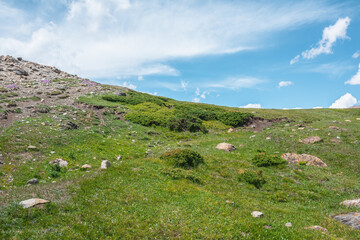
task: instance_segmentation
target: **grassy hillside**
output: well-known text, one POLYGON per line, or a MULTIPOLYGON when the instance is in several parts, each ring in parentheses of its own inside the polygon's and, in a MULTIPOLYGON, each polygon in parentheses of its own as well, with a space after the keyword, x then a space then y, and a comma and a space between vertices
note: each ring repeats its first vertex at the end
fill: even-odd
POLYGON ((117 92, 110 86, 102 86, 102 93, 86 94, 76 99, 76 104, 70 106, 58 105, 37 105, 46 109, 21 121, 16 121, 0 133, 0 151, 3 163, 0 167, 0 239, 195 239, 360 239, 360 232, 332 219, 333 215, 356 211, 356 208, 349 208, 339 205, 342 200, 360 198, 360 144, 360 109, 334 110, 328 109, 298 110, 241 109, 175 101, 171 99, 130 91, 117 92), (302 165, 279 164, 272 166, 260 166, 253 158, 266 156, 279 161, 281 154, 288 153, 311 154, 323 160, 329 166, 325 168, 302 165), (184 167, 176 164, 167 156, 172 156, 171 151, 189 149, 201 155, 205 162, 193 167, 184 167), (21 201, 35 196, 52 201, 41 208, 24 209, 17 204, 21 201), (227 152, 214 148, 223 141, 238 147, 235 151, 227 152), (69 162, 67 168, 56 168, 48 163, 58 157, 69 162), (262 129, 252 125, 260 118, 277 120, 262 129), (310 136, 320 136, 324 141, 312 144, 305 144, 298 141, 310 136), (304 228, 318 224, 327 229, 325 233, 304 228), (100 170, 101 160, 109 160, 111 165, 107 170, 100 170), (250 215, 254 210, 263 212, 264 218, 254 218, 250 215), (36 185, 26 185, 27 181, 33 178, 39 179, 40 183, 36 185), (89 164, 93 167, 86 171, 80 169, 83 164, 89 164), (293 227, 285 226, 290 221, 293 227), (340 142, 331 142, 337 138, 340 142))

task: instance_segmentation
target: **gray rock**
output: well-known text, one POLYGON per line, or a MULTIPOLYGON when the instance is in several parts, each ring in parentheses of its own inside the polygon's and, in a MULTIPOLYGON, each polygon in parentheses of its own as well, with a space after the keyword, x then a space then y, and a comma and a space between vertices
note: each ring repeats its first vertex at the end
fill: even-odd
POLYGON ((321 140, 323 139, 318 136, 311 136, 313 137, 309 137, 305 139, 301 140, 298 141, 305 144, 310 144, 319 142, 323 141, 321 140))
POLYGON ((19 204, 25 208, 33 207, 33 206, 45 204, 49 202, 50 201, 42 199, 36 198, 31 199, 25 200, 20 202, 19 204))
POLYGON ((254 211, 250 214, 255 218, 259 218, 264 216, 265 215, 261 212, 257 211, 254 211))
POLYGON ((93 167, 89 164, 86 164, 82 166, 81 169, 86 170, 90 169, 93 167))
POLYGON ((286 153, 281 156, 281 157, 286 160, 291 164, 299 164, 303 163, 309 166, 326 167, 327 167, 327 164, 323 162, 320 158, 311 155, 305 154, 287 153, 286 153))
POLYGON ((288 222, 284 225, 287 227, 292 227, 292 223, 290 222, 288 222))
POLYGON ((228 143, 221 143, 217 145, 216 148, 217 149, 223 150, 227 152, 234 151, 237 149, 235 146, 228 143))
POLYGON ((360 213, 358 212, 350 212, 352 213, 342 214, 334 216, 334 220, 335 219, 346 225, 347 225, 355 229, 360 229, 360 213))
POLYGON ((352 200, 346 200, 340 203, 340 205, 343 205, 349 207, 360 207, 360 199, 356 199, 352 200))
POLYGON ((31 179, 28 181, 27 182, 28 185, 34 185, 39 183, 38 179, 34 178, 35 179, 31 179))
POLYGON ((109 168, 111 164, 110 163, 108 160, 103 160, 101 164, 101 169, 105 169, 109 168))
POLYGON ((57 160, 50 161, 49 164, 55 165, 55 164, 60 166, 61 167, 66 167, 68 166, 68 162, 62 159, 55 159, 57 160))

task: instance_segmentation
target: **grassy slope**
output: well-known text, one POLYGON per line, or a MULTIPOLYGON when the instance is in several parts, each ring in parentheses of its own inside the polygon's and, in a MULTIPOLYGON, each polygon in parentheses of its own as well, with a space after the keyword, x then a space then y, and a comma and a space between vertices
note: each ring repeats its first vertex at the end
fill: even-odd
MULTIPOLYGON (((257 134, 246 130, 228 133, 220 128, 227 128, 222 124, 212 122, 204 125, 220 127, 207 133, 177 133, 161 127, 151 128, 118 120, 111 114, 103 116, 106 125, 101 125, 95 113, 66 109, 67 114, 63 116, 64 108, 57 108, 59 117, 55 118, 49 113, 14 125, 0 134, 0 152, 6 154, 6 161, 13 163, 2 166, 1 185, 5 192, 0 197, 0 239, 13 238, 64 239, 161 238, 198 238, 217 239, 232 238, 265 239, 360 239, 360 232, 334 221, 330 216, 355 210, 339 206, 340 201, 359 197, 360 138, 359 123, 356 119, 360 114, 359 109, 345 110, 244 110, 265 118, 287 117, 295 121, 289 124, 279 123, 257 134), (259 169, 250 162, 258 150, 264 150, 268 153, 279 155, 286 152, 308 153, 319 157, 330 166, 322 169, 306 166, 290 166, 261 168, 267 183, 259 189, 237 180, 238 169, 259 169), (202 180, 202 184, 197 184, 185 179, 175 180, 162 174, 162 168, 172 168, 159 157, 164 151, 178 148, 190 148, 199 152, 205 157, 206 164, 191 171, 202 180), (31 197, 41 197, 53 201, 44 208, 21 209, 16 203, 31 197), (47 162, 59 157, 69 161, 69 170, 54 174, 47 162), (235 152, 227 153, 215 149, 216 144, 224 141, 240 147, 235 152), (299 139, 315 135, 321 136, 325 141, 311 145, 299 143, 299 139), (60 125, 69 120, 81 123, 80 129, 66 130, 60 125), (327 234, 303 229, 312 225, 319 225, 328 229, 327 234), (99 170, 101 159, 108 159, 113 165, 107 170, 99 170), (35 176, 41 180, 38 186, 24 186, 27 180, 35 176), (266 217, 259 219, 252 218, 250 213, 255 210, 262 211, 266 217), (79 170, 80 165, 90 163, 94 167, 88 172, 79 170), (344 143, 336 144, 328 141, 339 136, 344 143), (308 126, 301 131, 294 125, 304 123, 308 126), (344 130, 329 130, 330 125, 336 125, 344 130), (292 222, 293 228, 285 228, 285 222, 292 222), (29 145, 37 146, 36 150, 26 150, 29 145), (263 229, 264 224, 272 226, 273 230, 263 229), (7 180, 11 173, 14 179, 10 184, 7 180), (124 158, 119 161, 114 160, 120 154, 124 158), (272 140, 265 140, 270 135, 272 140)), ((96 99, 82 99, 92 104, 110 107, 121 106, 125 109, 132 107, 96 99)))

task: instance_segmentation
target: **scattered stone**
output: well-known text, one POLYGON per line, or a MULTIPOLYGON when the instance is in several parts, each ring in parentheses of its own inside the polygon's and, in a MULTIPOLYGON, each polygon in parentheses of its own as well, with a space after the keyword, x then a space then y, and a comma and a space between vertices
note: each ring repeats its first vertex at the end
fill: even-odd
POLYGON ((30 145, 26 148, 29 150, 34 150, 38 148, 35 146, 30 145))
POLYGON ((254 211, 250 214, 255 218, 260 218, 264 216, 265 215, 261 212, 257 211, 254 211))
POLYGON ((334 139, 330 139, 331 142, 336 143, 341 143, 343 142, 339 139, 335 138, 334 139))
POLYGON ((101 169, 105 169, 109 168, 111 164, 110 163, 108 160, 103 160, 101 164, 101 169))
POLYGON ((360 118, 356 118, 356 120, 360 120, 360 118))
POLYGON ((298 130, 304 130, 306 128, 302 127, 299 127, 298 130))
POLYGON ((275 229, 275 228, 269 225, 264 225, 263 228, 266 229, 271 230, 275 229))
POLYGON ((66 167, 68 166, 68 162, 62 159, 55 159, 57 160, 50 161, 49 164, 55 165, 55 164, 60 166, 61 167, 66 167))
POLYGON ((116 157, 117 162, 118 161, 122 159, 122 155, 120 155, 116 157))
POLYGON ((322 141, 322 140, 323 139, 318 136, 311 136, 313 137, 309 137, 305 139, 301 140, 298 141, 305 144, 311 144, 322 141))
POLYGON ((229 133, 233 132, 235 130, 232 128, 230 128, 226 131, 229 133))
POLYGON ((315 225, 313 226, 312 226, 304 228, 304 229, 315 230, 323 232, 327 232, 328 230, 327 229, 320 226, 315 225))
POLYGON ((86 170, 90 169, 93 167, 89 164, 84 164, 86 165, 82 165, 81 168, 81 169, 86 170))
POLYGON ((25 208, 33 207, 33 206, 45 204, 49 202, 50 201, 42 199, 36 198, 31 199, 25 200, 20 202, 19 204, 25 208))
POLYGON ((271 140, 271 137, 266 137, 266 140, 271 140))
POLYGON ((27 185, 34 185, 39 183, 38 179, 34 178, 32 180, 31 178, 28 182, 27 180, 27 185))
POLYGON ((336 130, 340 130, 340 128, 336 126, 329 126, 329 129, 336 130))
POLYGON ((226 203, 230 204, 234 204, 234 202, 229 200, 226 200, 226 203))
POLYGON ((320 158, 311 155, 305 154, 287 153, 286 153, 281 156, 281 157, 286 160, 291 164, 301 164, 306 163, 304 164, 308 166, 327 167, 327 164, 323 162, 320 158))
POLYGON ((285 226, 290 228, 291 226, 292 228, 292 223, 291 222, 287 222, 285 225, 285 226))
POLYGON ((227 152, 234 151, 237 149, 235 146, 228 143, 221 143, 217 145, 216 148, 217 149, 223 150, 227 152))
POLYGON ((340 203, 340 205, 343 205, 347 207, 360 207, 360 199, 356 199, 352 200, 346 200, 340 203))
POLYGON ((351 120, 345 120, 345 122, 351 122, 351 120))
POLYGON ((355 229, 360 229, 360 213, 358 212, 350 212, 352 213, 342 214, 334 216, 334 220, 335 219, 346 225, 347 225, 355 229))

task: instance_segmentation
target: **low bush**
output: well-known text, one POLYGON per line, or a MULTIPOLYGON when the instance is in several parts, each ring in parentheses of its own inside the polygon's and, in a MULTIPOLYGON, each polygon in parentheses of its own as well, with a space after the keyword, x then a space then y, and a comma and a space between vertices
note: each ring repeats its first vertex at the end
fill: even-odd
POLYGON ((175 167, 179 167, 187 169, 194 168, 198 166, 199 164, 203 164, 204 162, 204 158, 198 153, 197 152, 190 149, 179 149, 168 152, 165 152, 160 158, 169 162, 175 167))
POLYGON ((256 154, 253 158, 252 161, 256 166, 261 167, 266 167, 279 165, 288 163, 287 162, 287 161, 276 155, 269 155, 264 152, 256 154))
POLYGON ((107 94, 102 97, 104 100, 112 102, 120 102, 131 105, 135 105, 147 102, 150 102, 160 106, 166 106, 166 104, 165 104, 168 100, 167 98, 163 97, 159 97, 144 93, 137 92, 133 91, 129 91, 126 95, 107 94))
POLYGON ((229 125, 233 127, 239 127, 243 126, 249 122, 250 122, 253 115, 249 113, 243 113, 235 111, 230 111, 232 112, 225 112, 218 115, 218 120, 223 123, 227 125, 229 125))
POLYGON ((132 122, 140 124, 144 126, 150 126, 155 125, 166 126, 168 122, 172 115, 172 110, 167 108, 168 107, 162 107, 153 103, 149 102, 145 102, 137 105, 133 107, 131 111, 127 114, 126 113, 125 119, 132 122))
POLYGON ((181 116, 175 116, 169 119, 167 123, 167 126, 170 130, 175 131, 181 132, 183 131, 198 132, 200 131, 204 133, 207 133, 208 131, 199 118, 183 115, 181 116))
POLYGON ((238 179, 239 181, 248 183, 256 187, 257 188, 261 188, 266 182, 262 175, 262 171, 261 170, 255 171, 257 172, 250 170, 240 170, 238 175, 238 179))
POLYGON ((201 182, 202 184, 202 179, 194 174, 191 170, 186 170, 179 168, 164 168, 160 170, 163 175, 171 177, 173 179, 186 179, 192 182, 200 184, 201 182))

